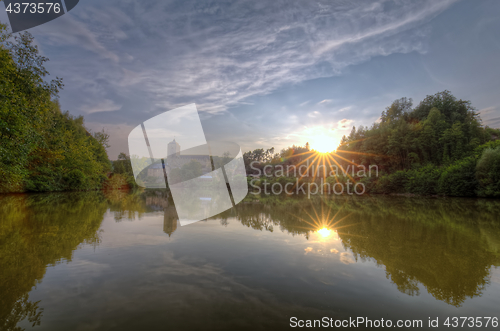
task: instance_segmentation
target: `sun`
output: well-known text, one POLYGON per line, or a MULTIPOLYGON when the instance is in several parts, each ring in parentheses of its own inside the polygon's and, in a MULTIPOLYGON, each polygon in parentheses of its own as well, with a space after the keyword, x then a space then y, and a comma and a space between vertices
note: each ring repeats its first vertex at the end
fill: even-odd
POLYGON ((321 136, 314 137, 312 144, 311 142, 311 147, 315 150, 321 153, 327 153, 332 152, 335 148, 335 140, 331 137, 329 137, 325 135, 321 135, 321 136))
POLYGON ((329 153, 335 150, 338 145, 340 141, 338 134, 335 130, 330 130, 326 128, 322 127, 309 128, 310 129, 307 135, 312 149, 320 153, 329 153))

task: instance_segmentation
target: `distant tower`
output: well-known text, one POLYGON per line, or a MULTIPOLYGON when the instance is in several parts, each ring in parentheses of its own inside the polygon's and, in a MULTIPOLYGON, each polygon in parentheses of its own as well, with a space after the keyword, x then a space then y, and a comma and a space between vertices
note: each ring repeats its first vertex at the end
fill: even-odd
POLYGON ((176 141, 174 137, 174 140, 168 144, 167 149, 167 156, 174 155, 180 156, 180 146, 176 141))

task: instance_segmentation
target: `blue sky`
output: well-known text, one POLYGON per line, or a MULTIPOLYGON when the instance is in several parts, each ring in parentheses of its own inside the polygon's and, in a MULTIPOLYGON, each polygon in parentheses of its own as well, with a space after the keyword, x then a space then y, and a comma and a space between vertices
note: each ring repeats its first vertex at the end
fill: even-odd
MULTIPOLYGON (((245 150, 274 147, 278 150, 289 145, 311 143, 312 147, 328 140, 335 149, 342 134, 348 134, 353 125, 371 125, 393 100, 403 97, 413 98, 415 105, 427 95, 448 89, 458 98, 470 100, 480 112, 484 123, 494 127, 500 126, 500 0, 467 1, 440 0, 398 1, 182 1, 82 0, 71 12, 55 20, 30 30, 44 55, 51 59, 47 66, 52 75, 64 78, 65 87, 60 96, 61 107, 75 115, 83 115, 89 128, 96 131, 104 128, 111 136, 110 158, 115 159, 119 152, 127 150, 127 136, 134 127, 147 119, 170 109, 196 102, 207 138, 236 141, 245 150)), ((1 11, 0 20, 7 23, 5 12, 1 11)))

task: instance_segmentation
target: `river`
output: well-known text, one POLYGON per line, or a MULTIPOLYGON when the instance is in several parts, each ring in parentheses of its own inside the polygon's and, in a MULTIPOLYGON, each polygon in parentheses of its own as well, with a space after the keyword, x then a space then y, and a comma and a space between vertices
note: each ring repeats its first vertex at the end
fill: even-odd
MULTIPOLYGON (((395 197, 381 196, 303 198, 297 197, 262 197, 244 202, 218 216, 183 227, 178 225, 174 206, 161 191, 135 192, 107 192, 0 195, 0 330, 7 330, 159 330, 281 330, 327 318, 332 323, 360 318, 394 323, 422 320, 422 329, 428 329, 429 319, 438 321, 441 330, 447 320, 453 324, 453 317, 473 317, 477 327, 477 317, 483 317, 481 329, 490 329, 493 321, 485 328, 486 317, 500 318, 500 201, 479 199, 395 197)), ((370 324, 360 324, 358 329, 370 329, 370 324)))

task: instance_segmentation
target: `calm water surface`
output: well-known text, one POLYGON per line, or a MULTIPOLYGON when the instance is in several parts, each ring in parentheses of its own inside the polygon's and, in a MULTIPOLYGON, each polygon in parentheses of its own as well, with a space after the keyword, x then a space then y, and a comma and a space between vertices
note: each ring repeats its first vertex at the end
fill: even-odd
POLYGON ((342 197, 313 200, 275 197, 244 203, 214 218, 183 227, 177 227, 175 208, 160 192, 132 193, 77 193, 0 196, 0 330, 251 330, 269 330, 290 329, 290 318, 306 319, 364 317, 375 319, 422 319, 426 329, 428 318, 500 316, 500 200, 433 199, 394 197, 342 197))

